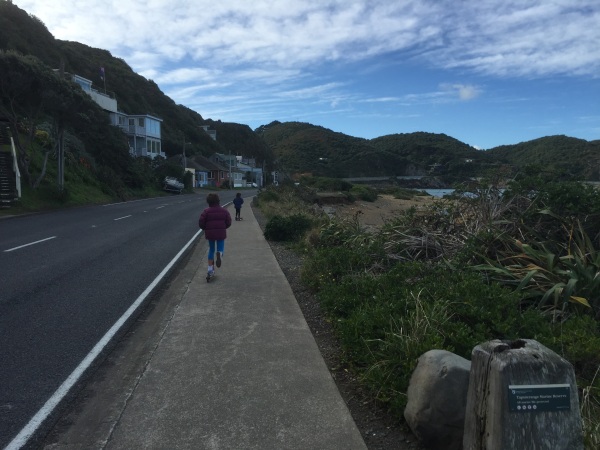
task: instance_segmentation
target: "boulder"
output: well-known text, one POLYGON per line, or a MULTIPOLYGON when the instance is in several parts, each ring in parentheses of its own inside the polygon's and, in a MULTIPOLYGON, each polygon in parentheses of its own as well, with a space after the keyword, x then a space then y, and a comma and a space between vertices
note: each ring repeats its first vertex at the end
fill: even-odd
POLYGON ((471 362, 453 353, 443 350, 431 350, 421 356, 411 377, 407 393, 408 401, 404 414, 407 423, 415 435, 426 448, 437 449, 458 450, 462 449, 465 412, 471 362))

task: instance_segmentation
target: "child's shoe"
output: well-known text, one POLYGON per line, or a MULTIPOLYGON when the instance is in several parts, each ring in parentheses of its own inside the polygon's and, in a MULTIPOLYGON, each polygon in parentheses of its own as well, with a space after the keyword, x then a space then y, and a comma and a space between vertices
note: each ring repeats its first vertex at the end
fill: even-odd
POLYGON ((221 254, 222 253, 218 252, 216 254, 216 265, 218 268, 221 267, 222 260, 221 259, 221 254))

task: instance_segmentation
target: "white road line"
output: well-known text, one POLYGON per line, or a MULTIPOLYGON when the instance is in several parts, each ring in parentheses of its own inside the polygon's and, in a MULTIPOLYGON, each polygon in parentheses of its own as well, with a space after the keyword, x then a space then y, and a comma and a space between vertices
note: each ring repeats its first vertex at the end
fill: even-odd
POLYGON ((167 205, 161 205, 163 206, 156 207, 157 210, 165 207, 167 205))
POLYGON ((53 236, 44 239, 33 242, 16 247, 9 249, 3 251, 5 252, 9 252, 23 248, 29 246, 33 245, 46 241, 56 238, 58 236, 53 236))
POLYGON ((132 217, 132 215, 126 215, 128 216, 124 216, 119 218, 112 219, 115 221, 121 220, 127 218, 132 217))
POLYGON ((202 232, 200 229, 178 253, 127 310, 107 332, 75 369, 37 413, 31 418, 29 422, 9 444, 4 450, 16 450, 23 447, 43 422, 47 419, 54 409, 63 399, 74 385, 78 382, 82 375, 117 333, 144 300, 163 278, 182 255, 187 248, 191 245, 202 232))

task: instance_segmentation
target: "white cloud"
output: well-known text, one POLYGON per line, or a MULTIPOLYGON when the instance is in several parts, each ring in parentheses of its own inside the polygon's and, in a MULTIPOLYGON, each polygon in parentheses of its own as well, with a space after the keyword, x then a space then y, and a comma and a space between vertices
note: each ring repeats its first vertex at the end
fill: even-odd
POLYGON ((515 1, 457 2, 453 0, 394 2, 386 0, 278 0, 254 0, 251 4, 229 0, 214 3, 206 0, 194 1, 87 0, 74 3, 37 0, 15 0, 16 4, 42 19, 57 38, 82 42, 92 46, 111 50, 134 66, 138 72, 155 68, 159 64, 181 63, 231 67, 249 63, 281 68, 304 67, 328 61, 360 60, 365 57, 403 50, 442 67, 461 67, 484 73, 497 75, 538 76, 551 73, 595 74, 600 67, 600 11, 595 0, 515 1))
POLYGON ((478 87, 473 85, 453 84, 446 84, 448 83, 440 85, 440 88, 451 95, 458 97, 459 100, 464 101, 468 101, 473 99, 477 97, 481 94, 481 89, 478 87))

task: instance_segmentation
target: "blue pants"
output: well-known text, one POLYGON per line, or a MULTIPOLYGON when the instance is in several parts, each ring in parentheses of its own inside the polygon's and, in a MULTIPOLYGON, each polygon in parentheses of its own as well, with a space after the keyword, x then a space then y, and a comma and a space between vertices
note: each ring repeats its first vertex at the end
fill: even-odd
POLYGON ((224 252, 224 240, 208 240, 209 246, 208 259, 210 260, 214 260, 215 252, 215 243, 216 245, 216 251, 220 252, 222 256, 224 252))

